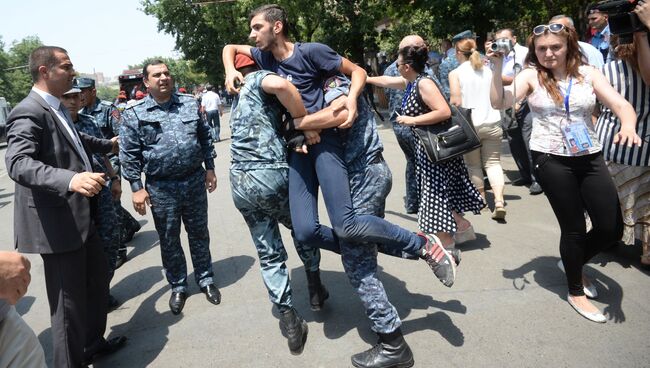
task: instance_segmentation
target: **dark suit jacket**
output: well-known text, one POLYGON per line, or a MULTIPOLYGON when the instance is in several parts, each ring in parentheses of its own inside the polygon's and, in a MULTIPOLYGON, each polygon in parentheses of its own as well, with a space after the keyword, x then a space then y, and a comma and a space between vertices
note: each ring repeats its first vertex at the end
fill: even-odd
MULTIPOLYGON (((7 149, 5 159, 8 174, 15 182, 14 231, 15 246, 20 252, 45 254, 66 252, 78 249, 86 242, 93 227, 91 216, 91 200, 79 194, 68 191, 68 186, 74 174, 85 171, 83 160, 77 151, 72 139, 49 106, 36 92, 33 91, 11 111, 7 121, 7 149)), ((108 153, 112 147, 111 141, 78 133, 90 160, 91 152, 108 153)))

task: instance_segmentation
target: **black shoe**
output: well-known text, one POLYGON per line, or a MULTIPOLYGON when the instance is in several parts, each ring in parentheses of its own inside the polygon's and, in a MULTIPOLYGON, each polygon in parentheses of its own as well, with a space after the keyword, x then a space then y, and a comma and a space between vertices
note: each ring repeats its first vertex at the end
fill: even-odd
POLYGON ((288 344, 291 354, 298 355, 302 353, 308 334, 308 328, 307 324, 301 316, 297 312, 294 308, 280 313, 280 325, 287 335, 288 344))
POLYGON ((83 364, 86 365, 92 364, 95 360, 99 358, 113 353, 117 351, 122 348, 125 344, 128 339, 124 336, 118 336, 112 338, 108 340, 102 339, 98 347, 97 347, 85 352, 85 360, 83 364))
POLYGON ((108 306, 108 310, 107 312, 109 313, 117 309, 120 305, 119 301, 113 296, 114 295, 109 294, 108 306))
POLYGON ((523 178, 519 178, 510 183, 514 186, 525 186, 533 184, 531 180, 527 180, 523 178))
POLYGON ((529 193, 532 195, 537 195, 543 193, 543 190, 541 186, 535 181, 534 183, 533 181, 529 188, 529 193))
POLYGON ((414 363, 413 355, 402 334, 399 328, 395 331, 388 334, 378 334, 379 338, 378 343, 370 349, 361 353, 356 354, 352 356, 351 360, 354 367, 365 368, 405 368, 412 367, 414 363))
POLYGON ((221 295, 220 292, 217 287, 213 284, 210 284, 206 286, 201 288, 201 291, 206 295, 206 299, 211 303, 216 305, 220 304, 221 299, 221 295))
POLYGON ((418 212, 418 208, 416 207, 410 207, 406 208, 406 213, 409 214, 417 214, 418 212))
POLYGON ((169 305, 171 312, 175 315, 176 315, 180 314, 184 306, 187 297, 187 293, 185 292, 172 292, 172 294, 169 301, 169 305))
POLYGON ((117 256, 115 268, 116 269, 120 268, 122 265, 128 261, 128 258, 125 250, 124 252, 120 251, 119 251, 117 256))
POLYGON ((325 301, 330 296, 327 290, 322 284, 320 278, 320 274, 319 270, 315 271, 306 271, 308 286, 310 305, 312 311, 320 311, 324 305, 325 301))
POLYGON ((139 222, 135 221, 132 225, 124 234, 122 241, 124 244, 130 242, 133 238, 136 233, 141 229, 141 224, 140 226, 139 222))

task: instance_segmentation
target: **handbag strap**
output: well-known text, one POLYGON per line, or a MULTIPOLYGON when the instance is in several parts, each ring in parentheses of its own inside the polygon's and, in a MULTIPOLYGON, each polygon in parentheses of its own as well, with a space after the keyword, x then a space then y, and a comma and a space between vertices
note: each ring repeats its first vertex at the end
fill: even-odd
MULTIPOLYGON (((436 87, 449 107, 450 111, 453 111, 452 107, 442 90, 438 82, 434 78, 426 74, 422 77, 427 78, 433 81, 436 87)), ((419 78, 415 86, 416 92, 416 97, 421 105, 429 107, 424 102, 421 96, 419 89, 419 83, 422 78, 420 78, 419 78)))

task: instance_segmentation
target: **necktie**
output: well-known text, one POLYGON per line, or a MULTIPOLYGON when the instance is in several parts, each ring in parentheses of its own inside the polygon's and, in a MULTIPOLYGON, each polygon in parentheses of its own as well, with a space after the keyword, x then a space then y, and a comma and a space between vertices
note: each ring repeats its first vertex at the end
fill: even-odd
POLYGON ((93 172, 88 156, 85 151, 82 144, 71 117, 66 107, 61 104, 59 108, 61 113, 64 117, 64 120, 70 129, 72 133, 72 138, 75 144, 76 148, 84 163, 85 169, 86 171, 93 172))

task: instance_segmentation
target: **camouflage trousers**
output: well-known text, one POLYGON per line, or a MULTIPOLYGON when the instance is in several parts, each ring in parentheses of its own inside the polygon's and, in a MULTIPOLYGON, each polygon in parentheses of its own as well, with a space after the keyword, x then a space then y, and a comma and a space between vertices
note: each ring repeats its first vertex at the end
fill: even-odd
POLYGON ((139 222, 122 206, 120 200, 114 202, 116 208, 116 212, 118 216, 120 223, 120 250, 126 250, 126 243, 127 234, 134 233, 140 230, 141 226, 139 222))
POLYGON ((104 186, 98 196, 98 206, 94 221, 97 227, 98 234, 103 244, 103 249, 108 261, 109 281, 113 277, 116 266, 117 255, 119 243, 119 220, 114 207, 111 193, 110 186, 104 186))
POLYGON ((187 287, 187 268, 185 256, 180 242, 180 226, 182 221, 188 236, 189 247, 193 266, 195 279, 200 288, 213 283, 213 274, 211 256, 209 247, 210 243, 207 222, 207 196, 205 184, 205 171, 201 169, 183 179, 146 179, 146 189, 150 196, 152 216, 160 241, 161 257, 167 280, 175 292, 185 291, 187 287))
POLYGON ((405 156, 406 160, 405 182, 406 184, 405 209, 409 212, 417 212, 419 205, 419 183, 416 176, 416 164, 415 147, 418 143, 412 132, 410 127, 400 125, 393 121, 393 130, 397 139, 397 141, 405 156))
MULTIPOLYGON (((288 182, 288 169, 278 169, 230 170, 230 178, 232 195, 235 206, 244 217, 250 232, 259 257, 262 277, 268 292, 270 301, 281 311, 292 307, 292 298, 289 275, 286 265, 287 255, 280 233, 279 224, 291 229, 291 219, 289 209, 288 182)), ((300 258, 304 265, 306 270, 315 271, 319 269, 320 257, 320 251, 316 248, 305 246, 294 240, 294 245, 300 258)))
MULTIPOLYGON (((368 243, 356 244, 340 243, 343 266, 351 284, 356 290, 364 306, 367 315, 373 324, 372 330, 378 333, 389 333, 394 331, 401 325, 401 321, 395 308, 389 301, 382 283, 377 277, 377 245, 368 243)), ((392 187, 392 175, 390 169, 383 159, 379 158, 372 163, 359 170, 350 170, 349 174, 351 195, 354 207, 358 215, 373 215, 384 218, 385 202, 386 198, 392 187)))

